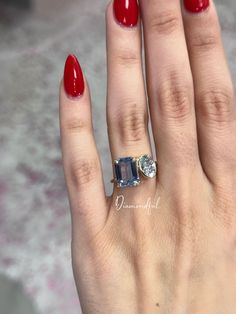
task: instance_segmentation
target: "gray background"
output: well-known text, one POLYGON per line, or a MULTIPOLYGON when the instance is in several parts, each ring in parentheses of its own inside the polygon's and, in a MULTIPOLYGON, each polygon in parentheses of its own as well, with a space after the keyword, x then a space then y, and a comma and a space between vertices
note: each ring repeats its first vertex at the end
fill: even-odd
MULTIPOLYGON (((51 314, 78 313, 79 306, 70 265, 70 220, 66 193, 61 165, 58 120, 58 87, 63 71, 64 61, 68 53, 77 53, 91 87, 93 103, 94 124, 98 148, 101 153, 103 166, 110 163, 105 122, 106 67, 105 56, 105 29, 104 12, 107 0, 34 0, 32 7, 27 10, 5 5, 0 1, 0 178, 0 274, 0 314, 31 314, 36 313, 51 314)), ((232 0, 216 1, 222 24, 224 40, 232 74, 236 78, 235 58, 236 54, 236 42, 235 38, 236 26, 236 2, 232 0)), ((110 191, 109 179, 111 175, 111 166, 105 169, 105 179, 108 192, 110 191)))

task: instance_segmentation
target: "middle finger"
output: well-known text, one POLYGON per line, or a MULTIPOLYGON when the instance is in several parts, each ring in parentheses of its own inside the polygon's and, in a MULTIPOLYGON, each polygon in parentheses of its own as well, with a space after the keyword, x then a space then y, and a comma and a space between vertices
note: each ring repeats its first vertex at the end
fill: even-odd
POLYGON ((165 175, 167 172, 176 175, 179 170, 181 174, 183 168, 196 166, 199 162, 197 141, 196 123, 194 106, 193 83, 183 26, 180 2, 179 0, 140 0, 144 29, 146 59, 148 91, 154 138, 156 143, 159 167, 159 177, 160 181, 172 180, 170 177, 165 175))

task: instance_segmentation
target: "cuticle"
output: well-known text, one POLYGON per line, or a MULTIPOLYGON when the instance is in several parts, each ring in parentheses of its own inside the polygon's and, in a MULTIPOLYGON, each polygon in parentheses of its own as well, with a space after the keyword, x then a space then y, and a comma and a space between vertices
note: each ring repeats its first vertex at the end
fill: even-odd
POLYGON ((81 95, 74 97, 66 93, 67 96, 69 100, 73 101, 77 101, 81 99, 84 95, 86 93, 82 93, 81 95))

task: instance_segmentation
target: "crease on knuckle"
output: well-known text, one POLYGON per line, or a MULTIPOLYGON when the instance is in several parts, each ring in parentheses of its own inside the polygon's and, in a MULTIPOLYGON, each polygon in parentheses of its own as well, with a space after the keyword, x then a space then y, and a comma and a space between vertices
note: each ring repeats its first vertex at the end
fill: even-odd
POLYGON ((129 101, 122 104, 123 110, 116 114, 113 120, 113 124, 114 128, 113 131, 118 133, 122 142, 129 144, 140 142, 144 139, 147 132, 148 118, 146 110, 142 104, 141 106, 134 102, 129 102, 129 101), (125 111, 124 108, 128 108, 125 111))
POLYGON ((179 28, 180 24, 180 20, 178 16, 174 12, 170 11, 165 11, 167 12, 158 13, 152 14, 154 15, 150 18, 149 27, 150 31, 154 33, 155 34, 165 34, 163 35, 169 34, 173 32, 179 28))
POLYGON ((122 50, 118 52, 117 53, 115 57, 114 57, 117 64, 124 66, 131 66, 140 64, 141 60, 141 58, 138 53, 139 52, 134 51, 129 48, 127 48, 122 50))
POLYGON ((169 79, 165 80, 165 81, 160 88, 158 92, 158 103, 161 114, 166 118, 172 120, 184 121, 186 119, 190 116, 192 108, 191 107, 191 103, 189 93, 190 88, 185 84, 179 83, 179 78, 175 73, 171 73, 169 79))
POLYGON ((226 88, 217 88, 213 89, 213 88, 209 90, 204 92, 199 96, 198 103, 198 108, 200 112, 201 116, 211 123, 221 124, 224 125, 228 123, 232 118, 232 109, 233 95, 232 91, 226 88))
POLYGON ((97 178, 98 172, 99 174, 100 165, 99 161, 95 158, 93 159, 77 159, 72 162, 71 166, 70 177, 73 184, 76 188, 78 188, 91 183, 95 181, 97 178))
POLYGON ((190 38, 190 46, 193 48, 193 52, 207 52, 212 50, 220 46, 219 40, 220 41, 219 37, 214 33, 205 34, 207 33, 203 32, 204 33, 199 32, 199 33, 195 35, 190 38))
POLYGON ((89 130, 90 128, 89 123, 87 123, 81 119, 77 118, 69 118, 64 124, 64 128, 67 132, 72 133, 79 133, 85 130, 89 130))

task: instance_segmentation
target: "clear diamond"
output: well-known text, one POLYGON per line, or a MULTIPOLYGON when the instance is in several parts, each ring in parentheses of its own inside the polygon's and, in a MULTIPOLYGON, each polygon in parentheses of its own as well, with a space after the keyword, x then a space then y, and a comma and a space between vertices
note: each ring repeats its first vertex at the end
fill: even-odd
POLYGON ((156 175, 157 170, 156 163, 152 158, 146 155, 140 157, 139 162, 139 167, 141 171, 144 175, 145 176, 151 178, 155 177, 156 175))

